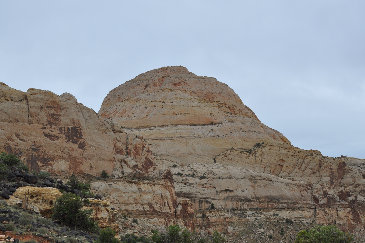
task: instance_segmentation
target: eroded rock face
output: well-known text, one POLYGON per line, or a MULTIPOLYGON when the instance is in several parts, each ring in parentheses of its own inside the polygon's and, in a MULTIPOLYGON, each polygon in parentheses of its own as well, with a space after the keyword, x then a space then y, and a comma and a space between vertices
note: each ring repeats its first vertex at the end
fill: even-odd
MULTIPOLYGON (((119 164, 130 153, 124 149, 136 145, 143 146, 143 141, 136 139, 124 133, 114 134, 109 126, 92 110, 82 105, 71 95, 66 93, 59 96, 51 92, 33 89, 23 92, 11 88, 2 83, 0 87, 0 150, 19 155, 28 165, 33 170, 45 170, 59 175, 68 176, 73 173, 99 175, 103 169, 110 174, 114 171, 119 174, 123 173, 120 168, 119 164)), ((133 157, 138 159, 129 158, 129 164, 137 165, 131 170, 138 169, 147 171, 153 166, 149 159, 142 156, 149 154, 138 154, 134 153, 133 157)))
POLYGON ((240 115, 258 120, 255 115, 248 107, 244 106, 238 96, 225 84, 218 82, 214 78, 200 77, 190 72, 184 67, 166 67, 141 74, 134 79, 112 90, 105 99, 99 113, 104 118, 112 118, 114 125, 121 127, 136 128, 156 126, 181 125, 205 125, 221 123, 233 116, 240 115))
MULTIPOLYGON (((15 205, 23 208, 24 209, 39 213, 43 216, 50 218, 53 212, 53 208, 58 198, 62 196, 62 194, 57 188, 49 187, 43 187, 25 186, 23 187, 19 187, 9 199, 7 202, 10 205, 15 205)), ((110 203, 108 200, 104 200, 89 198, 87 206, 83 206, 82 210, 92 210, 91 216, 97 223, 100 228, 111 227, 118 232, 119 228, 116 222, 117 211, 112 208, 110 203)))
POLYGON ((35 170, 44 169, 57 174, 69 174, 70 172, 95 174, 103 169, 112 172, 114 160, 112 151, 113 145, 111 135, 101 120, 99 120, 97 114, 90 109, 78 103, 72 95, 66 94, 59 96, 47 91, 33 89, 29 89, 27 93, 15 90, 3 85, 0 88, 0 142, 1 150, 20 155, 24 159, 31 169, 35 170), (103 167, 96 161, 104 161, 103 167))
POLYGON ((17 189, 7 202, 11 205, 16 205, 20 206, 25 209, 34 211, 40 214, 45 217, 51 217, 52 213, 53 207, 56 201, 62 194, 58 189, 50 187, 42 187, 24 186, 26 187, 21 187, 17 189))
POLYGON ((344 228, 351 230, 363 231, 365 223, 364 212, 364 161, 350 158, 331 158, 322 156, 319 151, 306 151, 293 147, 283 135, 261 123, 250 109, 244 105, 236 94, 228 87, 213 78, 195 76, 183 67, 167 67, 144 73, 112 90, 105 99, 99 114, 109 122, 116 133, 128 131, 144 139, 155 157, 156 169, 148 174, 157 177, 166 170, 171 170, 174 189, 178 200, 188 202, 192 220, 185 225, 194 228, 219 229, 226 232, 237 232, 250 222, 256 220, 266 221, 272 219, 294 222, 317 223, 336 223, 344 228))
POLYGON ((31 89, 24 93, 0 84, 0 148, 20 155, 34 169, 44 169, 56 174, 67 175, 73 172, 84 174, 99 175, 103 169, 113 176, 104 182, 96 179, 92 182, 92 190, 108 199, 118 216, 113 218, 120 228, 129 233, 148 232, 152 229, 175 223, 180 223, 192 229, 212 231, 219 230, 233 236, 243 242, 263 242, 271 237, 291 242, 298 229, 314 223, 336 224, 364 238, 365 224, 365 160, 345 157, 337 158, 324 157, 319 151, 300 149, 292 146, 282 134, 262 124, 256 116, 227 85, 221 83, 213 78, 197 76, 183 67, 166 67, 144 73, 112 90, 105 99, 98 114, 80 104, 69 94, 58 96, 50 92, 31 89), (262 224, 269 230, 263 230, 262 224))

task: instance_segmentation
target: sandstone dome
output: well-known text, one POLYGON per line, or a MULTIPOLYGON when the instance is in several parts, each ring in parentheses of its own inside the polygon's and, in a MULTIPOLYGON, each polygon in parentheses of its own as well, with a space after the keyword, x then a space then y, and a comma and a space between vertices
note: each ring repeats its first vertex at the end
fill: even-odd
POLYGON ((211 163, 216 155, 234 147, 249 149, 257 143, 280 144, 290 147, 290 142, 279 132, 261 123, 252 110, 243 104, 240 98, 229 86, 210 77, 195 75, 182 66, 171 66, 152 70, 139 75, 135 78, 120 85, 111 91, 104 100, 98 115, 108 121, 115 131, 123 132, 132 130, 147 141, 152 151, 161 158, 182 163, 211 163))
POLYGON ((114 122, 123 127, 134 128, 174 125, 204 125, 221 123, 237 116, 257 119, 254 113, 246 106, 242 102, 236 93, 225 84, 218 81, 214 78, 202 76, 198 76, 188 71, 187 68, 180 66, 171 66, 157 69, 146 72, 112 90, 105 99, 99 113, 104 118, 112 118, 114 122))

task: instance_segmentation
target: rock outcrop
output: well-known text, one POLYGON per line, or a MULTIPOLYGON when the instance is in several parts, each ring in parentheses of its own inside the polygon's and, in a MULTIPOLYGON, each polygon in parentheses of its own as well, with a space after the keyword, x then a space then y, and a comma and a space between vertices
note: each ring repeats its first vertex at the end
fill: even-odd
MULTIPOLYGON (((129 152, 123 150, 129 146, 142 146, 144 142, 132 137, 128 143, 128 134, 119 133, 116 137, 110 127, 92 110, 82 105, 71 95, 66 93, 59 96, 51 92, 34 89, 29 89, 26 93, 11 88, 1 82, 0 87, 0 150, 19 155, 31 169, 36 171, 45 170, 60 175, 71 175, 69 173, 99 175, 104 170, 109 173, 117 171, 116 162, 129 152)), ((136 161, 131 157, 128 162, 136 167, 133 170, 141 169, 147 171, 152 165, 147 154, 138 154, 138 158, 144 161, 136 161)))
POLYGON ((52 214, 52 210, 54 205, 56 201, 62 194, 58 189, 50 187, 42 187, 24 186, 26 187, 21 187, 17 189, 8 201, 8 205, 16 205, 20 206, 24 209, 30 210, 39 213, 45 217, 50 217, 52 214))
POLYGON ((364 161, 351 158, 331 158, 323 156, 319 151, 306 151, 293 147, 283 135, 261 123, 252 111, 244 105, 237 95, 228 87, 213 78, 196 76, 183 67, 167 67, 144 73, 112 90, 104 100, 99 115, 111 124, 115 133, 128 131, 143 138, 155 157, 156 171, 171 170, 176 197, 189 202, 194 213, 193 220, 185 223, 200 228, 217 228, 227 231, 237 231, 237 226, 258 218, 277 218, 309 223, 336 223, 347 229, 364 231, 364 211, 364 161))
POLYGON ((26 93, 12 89, 3 84, 0 88, 0 144, 2 150, 19 155, 24 159, 31 169, 35 170, 44 169, 57 174, 69 174, 70 172, 95 174, 103 170, 112 171, 114 162, 113 153, 113 137, 94 111, 78 103, 72 95, 66 94, 59 96, 47 91, 33 89, 29 89, 26 93), (103 161, 103 163, 97 163, 97 161, 103 161))
MULTIPOLYGON (((49 187, 42 187, 27 186, 23 187, 19 187, 10 198, 6 201, 8 205, 17 206, 29 211, 32 211, 38 213, 44 217, 49 218, 52 216, 52 212, 54 205, 58 198, 62 196, 62 194, 57 188, 49 187)), ((100 228, 111 227, 117 231, 119 231, 119 227, 116 223, 115 219, 118 212, 112 208, 111 203, 107 200, 103 200, 92 198, 88 198, 88 204, 81 209, 84 210, 92 210, 91 216, 97 223, 100 228)))
POLYGON ((281 133, 264 125, 228 86, 213 78, 197 76, 183 67, 166 67, 144 73, 112 90, 106 97, 98 114, 80 104, 69 94, 58 96, 50 92, 31 89, 24 93, 0 84, 0 149, 21 155, 31 168, 45 170, 63 176, 72 173, 99 175, 102 169, 113 175, 108 181, 93 179, 91 189, 107 198, 118 213, 114 220, 124 230, 128 229, 130 233, 148 231, 153 228, 179 222, 189 228, 211 231, 217 229, 238 238, 245 232, 244 241, 258 241, 257 235, 277 237, 290 241, 293 236, 282 227, 293 232, 300 226, 318 223, 334 224, 365 237, 365 161, 349 157, 332 158, 323 156, 319 151, 295 148, 281 133), (271 231, 256 233, 263 226, 268 224, 273 225, 271 231), (246 232, 251 227, 253 232, 246 232))

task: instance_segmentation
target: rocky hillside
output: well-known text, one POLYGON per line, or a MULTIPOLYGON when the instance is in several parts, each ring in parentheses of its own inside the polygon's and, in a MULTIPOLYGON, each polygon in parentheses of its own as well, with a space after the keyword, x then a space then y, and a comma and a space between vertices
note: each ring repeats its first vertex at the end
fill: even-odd
POLYGON ((292 146, 282 134, 264 125, 228 86, 213 78, 197 76, 183 67, 166 67, 144 73, 112 90, 106 97, 98 114, 81 104, 70 94, 56 95, 48 91, 31 89, 26 92, 17 91, 4 84, 0 84, 0 150, 19 155, 33 170, 44 170, 62 177, 74 173, 93 178, 91 185, 94 192, 107 198, 119 213, 115 220, 121 229, 142 233, 156 227, 177 223, 193 229, 212 231, 216 229, 238 239, 255 242, 270 239, 285 239, 290 242, 299 227, 312 224, 335 224, 365 239, 365 160, 345 157, 337 158, 324 157, 319 151, 300 149, 292 146), (113 176, 107 181, 96 179, 103 169, 113 176))

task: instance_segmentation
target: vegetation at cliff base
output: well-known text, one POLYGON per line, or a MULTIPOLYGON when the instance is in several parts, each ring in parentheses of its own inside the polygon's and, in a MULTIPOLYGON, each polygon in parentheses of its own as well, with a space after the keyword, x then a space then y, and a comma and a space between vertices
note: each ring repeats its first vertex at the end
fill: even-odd
POLYGON ((335 226, 331 225, 327 225, 329 226, 317 226, 307 230, 303 230, 298 233, 295 243, 349 243, 353 242, 353 237, 349 234, 345 232, 342 231, 335 226))
POLYGON ((115 238, 115 232, 110 228, 107 228, 100 230, 99 236, 97 241, 95 242, 98 243, 120 243, 120 241, 119 240, 115 238))
POLYGON ((68 182, 66 184, 69 188, 68 190, 73 193, 81 197, 82 198, 89 198, 94 197, 90 190, 90 185, 89 183, 85 183, 79 180, 76 176, 77 175, 72 174, 69 178, 68 182))
POLYGON ((103 179, 105 179, 109 178, 109 175, 108 174, 104 169, 101 173, 100 177, 103 179))
MULTIPOLYGON (((4 200, 0 200, 0 231, 7 235, 6 231, 11 231, 13 234, 14 242, 18 241, 20 236, 29 235, 46 240, 45 242, 71 243, 72 242, 87 242, 92 243, 97 239, 97 235, 83 230, 66 227, 57 223, 50 219, 42 217, 40 214, 15 206, 9 205, 4 200)), ((33 242, 39 242, 38 240, 33 242)))
POLYGON ((64 225, 75 228, 79 229, 93 232, 97 230, 97 226, 94 220, 90 219, 90 212, 82 209, 83 203, 80 197, 74 194, 70 193, 66 193, 57 199, 54 207, 53 212, 52 218, 56 221, 64 225))
POLYGON ((20 164, 21 163, 20 159, 16 156, 12 154, 7 154, 9 153, 2 152, 0 155, 0 161, 1 161, 5 164, 9 166, 15 166, 20 164))
POLYGON ((0 155, 0 180, 4 180, 11 179, 8 177, 13 177, 13 175, 12 174, 17 171, 27 172, 29 170, 28 169, 21 161, 18 157, 12 154, 7 154, 9 153, 2 152, 0 155))
POLYGON ((212 235, 207 235, 205 236, 196 232, 192 232, 187 229, 182 228, 178 225, 170 225, 166 230, 162 231, 152 230, 152 236, 149 238, 142 236, 137 236, 128 234, 121 237, 121 242, 124 243, 224 243, 225 241, 224 237, 219 233, 215 231, 212 235))

